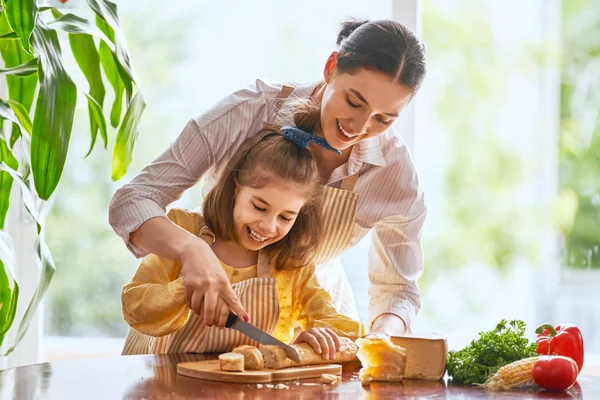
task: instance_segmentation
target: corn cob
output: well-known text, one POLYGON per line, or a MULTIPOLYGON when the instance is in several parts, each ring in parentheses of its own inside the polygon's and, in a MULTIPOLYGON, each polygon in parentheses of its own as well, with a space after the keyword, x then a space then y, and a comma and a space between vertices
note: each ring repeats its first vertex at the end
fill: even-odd
POLYGON ((532 372, 535 364, 540 358, 540 356, 535 356, 513 362, 502 367, 482 385, 485 389, 492 390, 509 390, 515 387, 533 384, 533 379, 532 372))

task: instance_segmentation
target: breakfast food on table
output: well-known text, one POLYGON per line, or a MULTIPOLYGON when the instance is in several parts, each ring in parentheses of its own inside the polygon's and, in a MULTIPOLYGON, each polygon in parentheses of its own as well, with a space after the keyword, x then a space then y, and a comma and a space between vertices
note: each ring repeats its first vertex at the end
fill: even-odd
POLYGON ((534 366, 539 359, 539 356, 533 356, 510 363, 498 369, 496 373, 489 378, 482 386, 486 389, 493 390, 509 390, 518 387, 530 386, 534 383, 532 373, 534 366))
POLYGON ((446 339, 440 335, 432 334, 427 335, 410 335, 394 336, 390 337, 391 342, 395 345, 402 347, 406 350, 406 368, 404 374, 404 379, 441 380, 445 373, 448 348, 446 339))
POLYGON ((493 331, 479 333, 480 337, 461 350, 449 352, 447 366, 450 378, 458 383, 479 385, 488 390, 509 390, 530 387, 556 391, 568 390, 575 382, 583 364, 583 338, 579 329, 575 325, 566 324, 555 326, 546 323, 535 329, 538 335, 536 343, 531 343, 525 336, 525 322, 517 320, 511 321, 502 320, 493 331))
POLYGON ((232 352, 242 354, 244 357, 244 368, 247 370, 258 370, 263 369, 264 365, 263 357, 260 351, 257 347, 248 345, 244 345, 233 349, 232 352))
POLYGON ((365 338, 361 338, 356 341, 359 348, 357 355, 361 362, 363 367, 359 372, 360 380, 363 385, 368 385, 372 381, 399 381, 403 378, 406 367, 406 349, 399 346, 395 345, 388 339, 377 338, 373 339, 365 338))
POLYGON ((519 320, 507 321, 502 319, 492 331, 480 332, 478 338, 462 349, 448 352, 447 368, 448 374, 454 383, 465 384, 483 384, 500 368, 513 362, 537 355, 536 344, 531 342, 525 335, 525 323, 519 320))
POLYGON ((343 337, 339 337, 341 345, 340 350, 335 353, 334 359, 325 359, 319 354, 314 351, 311 345, 307 343, 303 343, 291 345, 297 349, 300 356, 300 363, 296 363, 288 358, 283 348, 275 345, 264 345, 260 347, 260 351, 263 355, 265 368, 278 369, 289 367, 305 365, 341 363, 351 361, 355 359, 358 348, 356 344, 350 339, 343 337))
POLYGON ((244 355, 237 353, 232 352, 228 353, 225 353, 218 356, 220 364, 220 369, 224 371, 240 372, 244 372, 244 355))
POLYGON ((536 340, 537 346, 537 353, 541 355, 559 355, 572 358, 576 363, 578 367, 578 371, 582 371, 584 360, 584 347, 582 334, 577 326, 570 324, 565 324, 554 327, 549 324, 542 324, 535 331, 538 335, 536 340))
POLYGON ((341 377, 337 375, 329 374, 322 374, 320 378, 320 382, 322 383, 329 384, 333 384, 331 385, 337 384, 341 382, 341 377))
POLYGON ((561 391, 567 390, 576 382, 579 371, 576 361, 570 357, 558 356, 541 356, 539 360, 535 363, 532 374, 536 384, 543 388, 548 390, 561 391))

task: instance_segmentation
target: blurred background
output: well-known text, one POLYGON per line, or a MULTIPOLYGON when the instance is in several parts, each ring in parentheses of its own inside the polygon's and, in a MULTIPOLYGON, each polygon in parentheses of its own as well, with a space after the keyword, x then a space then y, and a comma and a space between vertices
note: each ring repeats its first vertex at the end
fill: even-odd
MULTIPOLYGON (((419 282, 424 303, 416 321, 415 332, 437 332, 447 337, 450 349, 462 348, 481 331, 492 329, 499 320, 517 318, 526 321, 530 338, 539 322, 579 324, 585 339, 587 372, 600 371, 600 106, 600 2, 589 0, 505 0, 425 0, 407 2, 420 7, 416 24, 427 47, 429 72, 411 111, 413 124, 398 124, 397 131, 409 144, 430 209, 423 236, 425 271, 419 282)), ((107 223, 107 208, 112 194, 168 146, 188 121, 228 93, 260 80, 301 82, 321 79, 324 62, 334 47, 339 23, 348 18, 391 18, 401 12, 404 0, 253 1, 229 0, 219 2, 181 0, 176 7, 159 0, 117 1, 126 36, 148 103, 129 176, 116 183, 110 181, 110 151, 97 151, 84 161, 89 144, 85 103, 78 109, 80 133, 75 127, 71 144, 76 151, 71 153, 47 223, 48 241, 58 267, 41 312, 40 361, 119 354, 127 331, 120 309, 120 290, 139 265, 107 223)), ((367 257, 369 236, 341 258, 354 289, 361 317, 367 323, 367 257)), ((201 203, 201 189, 195 186, 176 205, 196 209, 201 203)))

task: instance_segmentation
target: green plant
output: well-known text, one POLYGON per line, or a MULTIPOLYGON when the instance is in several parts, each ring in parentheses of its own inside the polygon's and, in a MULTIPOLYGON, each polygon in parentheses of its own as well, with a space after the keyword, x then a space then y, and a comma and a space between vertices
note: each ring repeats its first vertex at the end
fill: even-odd
POLYGON ((22 318, 14 342, 4 355, 11 353, 24 335, 56 269, 50 251, 44 240, 44 221, 48 203, 60 180, 68 152, 78 92, 83 92, 87 99, 91 142, 87 156, 94 148, 99 134, 106 149, 109 131, 105 116, 106 79, 114 91, 114 100, 110 108, 109 123, 117 131, 113 152, 111 178, 116 181, 124 175, 131 161, 133 148, 137 137, 139 120, 145 107, 145 101, 129 55, 119 21, 116 5, 106 0, 86 0, 95 18, 95 22, 54 7, 38 7, 36 0, 0 0, 2 7, 0 17, 0 51, 5 66, 0 72, 6 76, 8 97, 0 100, 0 129, 6 120, 11 131, 2 129, 0 135, 0 250, 0 345, 14 321, 19 294, 19 287, 14 276, 15 259, 10 236, 4 230, 13 181, 20 187, 24 206, 36 223, 37 235, 35 246, 36 258, 40 271, 38 286, 22 318), (88 85, 88 91, 81 90, 74 82, 62 56, 63 49, 58 36, 59 31, 66 32, 71 52, 88 85))
POLYGON ((447 364, 448 375, 453 382, 464 384, 483 383, 500 368, 513 362, 537 355, 536 350, 537 344, 529 341, 525 335, 526 324, 520 320, 501 320, 493 330, 479 333, 479 338, 472 340, 470 344, 461 350, 449 352, 447 364))

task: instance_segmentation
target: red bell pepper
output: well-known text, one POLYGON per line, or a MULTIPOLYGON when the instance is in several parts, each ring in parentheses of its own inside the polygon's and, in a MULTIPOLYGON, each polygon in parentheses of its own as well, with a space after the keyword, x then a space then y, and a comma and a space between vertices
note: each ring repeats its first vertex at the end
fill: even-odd
POLYGON ((583 338, 579 328, 571 324, 565 324, 554 327, 549 324, 542 324, 535 331, 538 335, 536 341, 538 345, 537 349, 537 353, 541 355, 558 355, 572 358, 576 363, 580 373, 583 366, 584 358, 584 349, 583 338))

